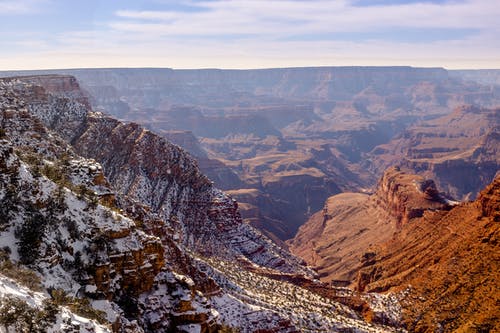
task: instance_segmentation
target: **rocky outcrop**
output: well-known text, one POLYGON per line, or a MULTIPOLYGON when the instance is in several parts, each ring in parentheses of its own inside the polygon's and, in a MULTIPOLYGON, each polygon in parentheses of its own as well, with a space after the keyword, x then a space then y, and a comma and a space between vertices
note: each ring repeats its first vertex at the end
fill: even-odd
MULTIPOLYGON (((43 92, 48 92, 53 95, 72 98, 71 99, 90 107, 90 104, 88 100, 89 96, 81 89, 75 77, 67 75, 38 75, 34 76, 25 76, 20 79, 25 83, 27 82, 33 85, 32 89, 33 93, 39 97, 49 97, 43 92)), ((10 79, 3 79, 4 81, 10 79)))
POLYGON ((374 197, 376 204, 381 206, 384 210, 389 212, 396 220, 397 226, 400 227, 415 217, 420 217, 428 210, 442 210, 448 208, 448 200, 439 193, 433 180, 427 180, 420 176, 403 173, 397 166, 386 171, 382 177, 379 183, 374 197))
POLYGON ((404 172, 397 168, 391 168, 385 172, 378 185, 376 192, 371 195, 359 193, 344 193, 333 196, 328 199, 322 211, 315 213, 299 230, 295 238, 288 242, 291 251, 302 258, 318 271, 322 280, 339 286, 352 284, 357 278, 359 270, 366 266, 372 265, 381 246, 399 232, 405 225, 428 212, 449 209, 448 201, 437 190, 434 182, 417 175, 404 172))
MULTIPOLYGON (((2 141, 0 183, 0 237, 15 261, 19 260, 40 272, 44 286, 50 290, 55 288, 88 301, 95 310, 102 309, 116 332, 188 331, 215 332, 223 322, 240 327, 245 332, 253 331, 257 322, 259 328, 268 330, 281 328, 287 332, 296 331, 300 327, 323 327, 327 330, 354 329, 367 332, 379 328, 363 321, 355 312, 332 299, 325 299, 308 290, 285 283, 287 277, 312 283, 313 272, 294 257, 247 224, 242 223, 237 203, 215 187, 198 169, 194 160, 177 146, 135 124, 123 124, 112 118, 88 110, 85 105, 59 91, 54 95, 21 79, 0 81, 1 135, 8 139, 2 141), (303 309, 289 291, 291 287, 309 305, 303 309), (278 287, 285 303, 271 297, 278 287), (313 317, 308 310, 312 306, 317 313, 313 317), (260 289, 257 294, 249 291, 256 286, 260 289), (320 311, 327 303, 328 311, 320 311)), ((379 329, 391 331, 390 326, 379 329)))
POLYGON ((399 290, 409 287, 407 295, 402 301, 407 328, 411 331, 422 332, 432 331, 438 329, 445 331, 498 331, 498 274, 499 270, 498 251, 498 237, 500 229, 498 224, 499 196, 498 190, 500 181, 498 176, 480 195, 476 201, 457 205, 449 211, 428 212, 413 222, 405 225, 397 236, 385 245, 383 249, 372 262, 360 271, 358 287, 365 290, 399 290))
POLYGON ((406 167, 435 180, 439 188, 443 191, 458 199, 470 200, 475 198, 480 190, 490 183, 498 170, 500 165, 500 156, 498 151, 499 141, 499 129, 500 109, 489 109, 472 106, 463 106, 456 109, 448 115, 424 122, 418 125, 412 126, 401 135, 387 144, 379 146, 372 151, 377 168, 398 164, 406 167))
POLYGON ((151 288, 148 292, 141 295, 140 301, 147 310, 143 313, 145 323, 150 331, 155 332, 167 331, 172 327, 176 327, 178 332, 186 331, 190 332, 194 330, 205 333, 216 332, 218 327, 217 322, 218 313, 211 306, 209 300, 202 295, 195 287, 195 283, 188 277, 171 272, 162 272, 156 276, 154 288, 151 288))
POLYGON ((92 273, 88 280, 82 282, 96 286, 96 292, 104 294, 106 298, 111 299, 116 297, 121 293, 136 297, 142 293, 151 290, 154 284, 154 280, 156 276, 164 266, 164 250, 158 238, 136 237, 127 229, 123 229, 119 231, 107 232, 95 236, 95 240, 90 247, 90 251, 99 251, 99 253, 106 253, 106 256, 99 256, 92 264, 90 269, 92 273), (122 244, 139 244, 135 248, 130 245, 125 247, 119 246, 122 244), (113 280, 119 276, 120 282, 117 287, 113 280), (109 245, 104 249, 98 247, 102 247, 104 242, 109 245))

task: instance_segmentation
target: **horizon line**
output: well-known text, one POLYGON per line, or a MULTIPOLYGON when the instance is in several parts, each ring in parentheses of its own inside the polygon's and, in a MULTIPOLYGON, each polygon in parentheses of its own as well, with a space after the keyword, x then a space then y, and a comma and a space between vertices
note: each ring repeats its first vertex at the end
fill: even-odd
POLYGON ((342 65, 338 66, 332 65, 321 65, 319 66, 296 66, 274 67, 237 68, 210 67, 188 68, 162 67, 155 66, 147 67, 149 66, 141 67, 143 66, 135 67, 108 67, 110 66, 102 67, 79 67, 57 68, 18 69, 0 69, 0 72, 23 72, 46 71, 62 71, 67 70, 71 71, 84 70, 147 70, 145 69, 154 70, 166 70, 179 71, 202 70, 238 71, 272 70, 302 69, 339 68, 362 68, 366 69, 371 68, 402 68, 425 69, 442 69, 448 71, 453 71, 464 70, 469 71, 492 70, 500 70, 500 68, 448 68, 444 66, 422 66, 400 65, 342 65))

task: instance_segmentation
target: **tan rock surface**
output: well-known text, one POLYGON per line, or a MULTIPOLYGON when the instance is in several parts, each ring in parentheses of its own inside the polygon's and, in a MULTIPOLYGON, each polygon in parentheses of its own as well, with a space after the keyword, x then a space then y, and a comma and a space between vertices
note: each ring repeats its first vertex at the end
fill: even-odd
POLYGON ((380 181, 376 193, 372 195, 357 193, 344 193, 333 196, 328 199, 323 210, 313 215, 311 219, 299 229, 298 233, 294 239, 288 242, 291 251, 302 258, 319 272, 322 280, 328 282, 347 284, 355 279, 358 270, 369 263, 379 250, 380 245, 391 239, 400 228, 411 219, 421 215, 428 210, 441 209, 446 207, 437 193, 433 197, 421 189, 422 184, 427 184, 425 188, 432 187, 430 182, 426 183, 423 177, 403 172, 396 168, 388 169, 380 181))

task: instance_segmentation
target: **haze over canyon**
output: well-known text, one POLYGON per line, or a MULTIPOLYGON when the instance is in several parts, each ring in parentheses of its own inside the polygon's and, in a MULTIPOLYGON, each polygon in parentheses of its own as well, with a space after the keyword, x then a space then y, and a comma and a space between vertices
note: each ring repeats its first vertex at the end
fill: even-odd
POLYGON ((19 313, 37 313, 11 320, 0 314, 2 331, 19 330, 98 332, 494 332, 500 330, 500 242, 500 70, 449 70, 437 68, 351 66, 288 68, 246 70, 142 68, 74 69, 0 72, 0 309, 16 308, 19 313), (28 283, 17 276, 31 273, 38 282, 28 283))

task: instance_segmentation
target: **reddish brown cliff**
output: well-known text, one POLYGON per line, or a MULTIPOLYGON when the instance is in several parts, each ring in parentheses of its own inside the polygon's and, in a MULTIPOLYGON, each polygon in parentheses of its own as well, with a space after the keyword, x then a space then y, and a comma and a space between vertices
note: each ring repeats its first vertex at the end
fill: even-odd
POLYGON ((395 167, 386 171, 379 182, 374 198, 376 204, 386 211, 396 219, 397 226, 400 227, 413 218, 422 216, 425 210, 435 210, 444 209, 448 206, 446 199, 440 195, 433 180, 429 180, 417 175, 401 172, 399 168, 395 167))
POLYGON ((318 271, 323 281, 344 284, 348 284, 356 278, 358 270, 373 259, 381 244, 389 240, 406 224, 412 219, 421 216, 427 211, 443 209, 448 207, 445 201, 437 191, 433 182, 420 176, 404 172, 397 168, 388 169, 379 182, 376 193, 372 195, 356 193, 344 193, 333 196, 328 199, 323 210, 313 215, 299 230, 295 238, 288 243, 292 252, 301 257, 318 271))
POLYGON ((423 216, 405 225, 397 236, 385 245, 382 251, 372 260, 371 264, 361 270, 358 279, 358 287, 362 290, 399 290, 409 287, 409 293, 403 302, 406 324, 410 331, 424 332, 440 330, 444 331, 491 332, 499 330, 500 296, 499 274, 500 270, 500 226, 498 222, 498 216, 500 209, 500 180, 498 176, 480 195, 475 202, 461 204, 448 211, 426 212, 423 216))

